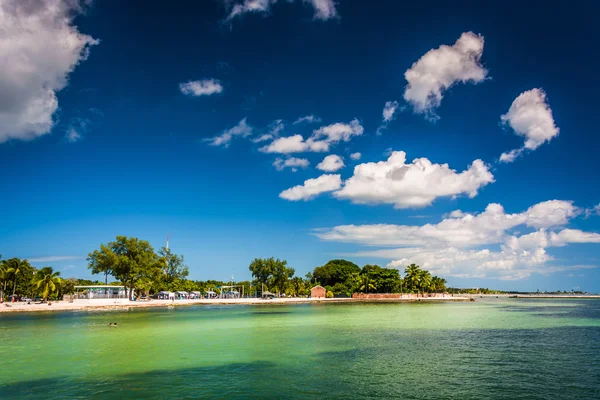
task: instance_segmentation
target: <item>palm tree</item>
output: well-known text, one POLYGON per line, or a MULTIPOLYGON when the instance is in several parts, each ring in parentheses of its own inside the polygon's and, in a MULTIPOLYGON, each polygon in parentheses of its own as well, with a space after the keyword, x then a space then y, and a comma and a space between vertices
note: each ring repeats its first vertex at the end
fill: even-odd
POLYGON ((413 290, 419 287, 420 277, 420 273, 421 271, 419 266, 415 264, 411 264, 406 267, 405 271, 406 275, 404 279, 406 286, 413 290))
POLYGON ((429 271, 423 270, 421 270, 419 276, 419 284, 422 292, 425 293, 425 292, 430 290, 431 289, 432 281, 432 277, 429 271))
POLYGON ((439 291, 444 291, 446 288, 445 283, 446 285, 446 279, 442 278, 435 276, 434 275, 431 279, 431 289, 436 292, 439 291))
POLYGON ((45 302, 49 295, 57 290, 61 283, 60 272, 54 272, 52 267, 44 267, 35 274, 33 282, 37 289, 42 289, 42 296, 45 302))
POLYGON ((24 273, 26 269, 31 268, 30 264, 29 264, 28 260, 22 260, 18 258, 13 258, 7 261, 7 267, 8 265, 7 273, 12 275, 14 277, 13 290, 13 297, 15 296, 16 286, 18 277, 24 273))
MULTIPOLYGON (((8 281, 8 267, 7 260, 1 260, 0 261, 0 302, 3 301, 6 288, 8 281)), ((0 258, 1 259, 1 255, 0 258)))

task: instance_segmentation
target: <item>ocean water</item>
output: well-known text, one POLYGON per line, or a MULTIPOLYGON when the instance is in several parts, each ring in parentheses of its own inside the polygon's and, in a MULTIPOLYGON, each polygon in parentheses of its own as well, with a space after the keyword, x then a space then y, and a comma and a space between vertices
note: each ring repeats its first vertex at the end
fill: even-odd
POLYGON ((0 399, 56 399, 79 398, 112 399, 280 398, 291 399, 469 399, 480 398, 503 399, 600 399, 600 300, 561 300, 495 299, 464 303, 412 304, 321 304, 257 306, 201 306, 123 311, 65 312, 30 314, 0 314, 0 399), (109 322, 118 322, 118 328, 108 328, 109 322))

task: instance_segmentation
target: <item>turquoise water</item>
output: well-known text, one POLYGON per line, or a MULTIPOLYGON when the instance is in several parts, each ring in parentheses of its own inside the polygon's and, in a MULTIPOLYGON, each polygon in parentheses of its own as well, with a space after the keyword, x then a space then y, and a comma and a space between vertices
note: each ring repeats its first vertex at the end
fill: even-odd
POLYGON ((422 304, 313 304, 282 306, 202 306, 124 311, 62 312, 34 314, 0 314, 0 398, 57 399, 79 397, 104 399, 127 398, 334 398, 468 399, 473 398, 515 399, 525 398, 600 399, 600 300, 545 300, 491 299, 465 303, 422 304), (109 322, 118 322, 119 328, 108 328, 109 322))

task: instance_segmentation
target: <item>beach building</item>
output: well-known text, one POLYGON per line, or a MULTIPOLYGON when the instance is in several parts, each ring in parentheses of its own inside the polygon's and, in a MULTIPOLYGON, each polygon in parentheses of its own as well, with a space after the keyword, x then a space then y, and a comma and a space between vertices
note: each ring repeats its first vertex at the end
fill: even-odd
POLYGON ((75 300, 82 299, 92 300, 109 299, 127 299, 128 297, 127 292, 124 286, 102 285, 89 285, 85 286, 75 286, 75 290, 76 292, 74 298, 75 300))
POLYGON ((207 290, 206 292, 206 296, 208 299, 212 299, 216 298, 217 294, 217 293, 211 290, 207 290))
POLYGON ((200 299, 202 297, 201 292, 197 291, 192 291, 191 293, 190 291, 189 298, 192 299, 200 299))
POLYGON ((317 285, 311 289, 311 298, 325 298, 326 296, 326 292, 325 288, 319 285, 317 285))
POLYGON ((168 291, 162 291, 157 294, 157 299, 162 300, 168 300, 175 299, 175 293, 168 291))
POLYGON ((176 291, 175 294, 175 298, 178 300, 184 300, 189 299, 190 296, 189 295, 187 291, 176 291))

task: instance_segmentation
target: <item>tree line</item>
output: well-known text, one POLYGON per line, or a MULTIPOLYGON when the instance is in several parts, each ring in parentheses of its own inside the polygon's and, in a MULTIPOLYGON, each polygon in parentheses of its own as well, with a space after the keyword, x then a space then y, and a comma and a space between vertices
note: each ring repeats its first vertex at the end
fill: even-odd
MULTIPOLYGON (((189 269, 182 255, 178 255, 165 247, 155 250, 148 241, 133 237, 117 236, 115 240, 101 245, 98 249, 88 254, 87 263, 92 274, 101 276, 103 280, 64 279, 51 267, 33 268, 28 261, 15 258, 0 261, 0 298, 4 298, 10 292, 14 295, 48 298, 60 298, 65 294, 73 294, 76 285, 107 284, 124 286, 128 297, 132 299, 135 293, 149 296, 162 291, 213 291, 219 294, 223 286, 230 286, 231 282, 212 280, 202 281, 188 279, 189 269)), ((361 268, 353 262, 345 260, 332 260, 308 273, 305 277, 295 276, 295 269, 288 266, 287 261, 273 258, 255 258, 248 267, 253 280, 236 282, 236 286, 242 286, 245 294, 249 296, 260 296, 261 292, 268 291, 276 295, 297 296, 307 296, 316 284, 326 288, 328 296, 351 296, 354 292, 373 293, 392 293, 441 292, 446 290, 446 281, 413 264, 406 266, 404 278, 399 270, 368 264, 361 268)))

